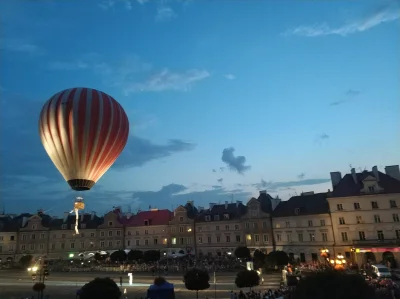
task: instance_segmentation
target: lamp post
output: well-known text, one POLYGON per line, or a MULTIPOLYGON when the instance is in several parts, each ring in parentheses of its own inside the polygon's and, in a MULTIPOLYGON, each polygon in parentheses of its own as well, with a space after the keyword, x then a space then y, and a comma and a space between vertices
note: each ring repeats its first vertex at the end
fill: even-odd
POLYGON ((345 264, 346 266, 346 261, 343 255, 339 253, 336 258, 337 259, 331 259, 330 262, 333 268, 337 270, 344 270, 345 264))
POLYGON ((325 263, 326 266, 328 263, 330 254, 328 249, 326 248, 321 248, 320 251, 320 256, 324 259, 325 263))

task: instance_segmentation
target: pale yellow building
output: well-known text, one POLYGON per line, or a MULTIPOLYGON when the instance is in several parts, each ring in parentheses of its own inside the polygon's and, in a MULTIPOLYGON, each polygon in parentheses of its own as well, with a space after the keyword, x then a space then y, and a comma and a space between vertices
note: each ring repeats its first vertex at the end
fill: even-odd
POLYGON ((333 189, 328 198, 332 219, 336 243, 336 251, 341 253, 349 258, 356 259, 358 263, 363 262, 365 252, 373 252, 377 262, 381 262, 383 252, 391 252, 399 261, 400 257, 400 174, 398 165, 385 167, 386 173, 380 172, 375 165, 371 171, 365 171, 357 173, 354 168, 342 178, 341 172, 332 172, 331 175, 333 189))
POLYGON ((107 251, 124 249, 124 233, 123 216, 121 210, 117 208, 105 214, 103 218, 103 223, 97 226, 97 244, 99 249, 103 251, 107 251))
POLYGON ((328 203, 326 199, 327 193, 322 193, 314 194, 314 192, 307 192, 299 196, 295 196, 286 201, 281 201, 273 212, 273 217, 272 222, 274 233, 274 239, 277 250, 285 251, 291 259, 298 260, 302 262, 320 261, 324 260, 320 256, 320 249, 325 248, 333 253, 334 238, 328 203))
POLYGON ((15 222, 12 217, 4 215, 0 215, 0 263, 9 260, 14 260, 17 249, 17 242, 18 236, 17 232, 18 228, 15 222))
POLYGON ((194 206, 194 202, 190 201, 184 206, 180 206, 174 210, 173 216, 169 223, 169 238, 168 255, 173 257, 180 256, 187 254, 195 254, 195 247, 194 240, 195 236, 194 225, 194 220, 195 214, 197 210, 194 206))

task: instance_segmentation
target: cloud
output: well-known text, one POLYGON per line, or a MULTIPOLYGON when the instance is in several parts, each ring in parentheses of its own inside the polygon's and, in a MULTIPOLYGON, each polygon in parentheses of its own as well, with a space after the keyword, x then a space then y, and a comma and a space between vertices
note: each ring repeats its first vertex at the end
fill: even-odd
POLYGON ((335 101, 330 103, 330 106, 336 106, 352 101, 353 99, 361 94, 361 92, 357 90, 350 89, 345 92, 345 97, 347 97, 341 100, 337 101, 335 101))
POLYGON ((171 20, 172 19, 177 17, 177 15, 171 7, 165 6, 161 6, 157 8, 157 13, 155 17, 155 20, 158 22, 166 22, 171 20))
POLYGON ((318 136, 317 135, 316 142, 321 142, 325 140, 328 140, 330 137, 328 134, 324 133, 322 134, 318 136))
POLYGON ((216 169, 212 169, 212 172, 216 173, 216 169))
MULTIPOLYGON (((31 101, 16 95, 7 95, 0 104, 0 117, 2 121, 0 128, 0 134, 5 142, 0 143, 0 155, 1 175, 28 176, 37 176, 39 173, 41 177, 50 178, 60 178, 61 176, 53 165, 42 146, 37 129, 38 117, 44 102, 31 101)), ((123 169, 131 167, 140 167, 153 160, 158 160, 180 152, 193 150, 196 144, 178 139, 172 139, 163 144, 156 144, 147 139, 136 136, 130 136, 127 144, 123 152, 111 168, 114 169, 123 169)))
POLYGON ((165 69, 160 72, 150 77, 149 79, 142 83, 135 83, 130 86, 126 86, 124 90, 125 94, 127 95, 133 92, 159 92, 168 90, 183 91, 189 91, 194 84, 207 78, 211 75, 206 70, 192 69, 180 73, 178 72, 172 72, 167 69, 165 69))
POLYGON ((217 181, 220 183, 224 182, 223 181, 223 178, 219 178, 217 181))
POLYGON ((302 173, 297 176, 299 180, 303 180, 305 176, 305 173, 302 173))
POLYGON ((262 179, 259 183, 252 184, 251 186, 257 188, 258 190, 265 189, 271 192, 285 189, 295 187, 302 186, 315 185, 330 182, 330 179, 301 179, 297 181, 276 182, 270 181, 266 181, 262 179))
POLYGON ((195 69, 191 69, 180 72, 173 72, 166 68, 151 75, 148 73, 153 70, 152 64, 141 60, 137 55, 130 55, 119 61, 107 61, 103 55, 96 53, 88 53, 75 60, 55 61, 48 63, 47 69, 53 71, 80 71, 85 70, 90 71, 99 76, 103 79, 104 83, 116 88, 121 91, 127 96, 133 93, 140 92, 160 92, 169 90, 180 91, 187 91, 191 89, 193 85, 211 76, 207 70, 195 69), (149 79, 142 81, 142 78, 147 76, 149 79))
POLYGON ((235 157, 234 154, 235 149, 232 147, 228 148, 226 148, 223 150, 221 159, 231 170, 236 171, 241 174, 242 174, 246 171, 247 171, 252 167, 244 164, 247 162, 245 156, 239 156, 235 157))
POLYGON ((224 75, 225 78, 229 80, 233 80, 236 79, 236 76, 232 74, 228 74, 224 75))
MULTIPOLYGON (((132 0, 103 0, 105 1, 101 1, 98 5, 101 9, 106 10, 111 10, 115 9, 116 4, 123 4, 125 9, 128 10, 132 10, 133 7, 132 0)), ((136 1, 140 4, 142 4, 141 2, 145 3, 147 1, 143 0, 138 0, 136 1)))
POLYGON ((354 21, 347 22, 347 23, 337 27, 332 27, 325 23, 308 26, 301 26, 286 32, 282 35, 295 35, 309 37, 315 37, 333 35, 338 35, 344 37, 349 35, 366 31, 380 25, 384 23, 391 22, 399 19, 400 15, 400 11, 398 5, 391 5, 395 2, 393 2, 388 5, 384 5, 375 10, 371 13, 364 17, 354 21))
POLYGON ((45 50, 34 44, 20 39, 1 39, 0 42, 0 50, 17 53, 23 54, 27 54, 33 56, 45 55, 45 50))

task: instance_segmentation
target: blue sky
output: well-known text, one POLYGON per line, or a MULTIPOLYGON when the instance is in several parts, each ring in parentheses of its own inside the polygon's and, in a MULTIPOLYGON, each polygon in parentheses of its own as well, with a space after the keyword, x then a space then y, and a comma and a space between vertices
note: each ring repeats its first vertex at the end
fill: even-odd
POLYGON ((35 211, 42 208, 56 214, 71 209, 74 196, 47 156, 40 142, 37 125, 40 110, 45 101, 55 93, 66 88, 82 86, 100 89, 116 98, 124 106, 133 127, 127 146, 116 163, 91 191, 83 193, 89 209, 103 212, 115 205, 145 209, 149 206, 169 209, 193 199, 196 205, 235 199, 245 201, 263 189, 284 199, 302 191, 325 191, 331 187, 329 171, 349 172, 350 166, 362 169, 378 165, 382 172, 385 165, 399 164, 400 135, 398 118, 400 91, 399 86, 400 14, 398 1, 208 1, 193 0, 28 1, 3 0, 0 4, 0 14, 3 28, 0 42, 1 52, 1 170, 0 175, 1 199, 8 212, 35 211))

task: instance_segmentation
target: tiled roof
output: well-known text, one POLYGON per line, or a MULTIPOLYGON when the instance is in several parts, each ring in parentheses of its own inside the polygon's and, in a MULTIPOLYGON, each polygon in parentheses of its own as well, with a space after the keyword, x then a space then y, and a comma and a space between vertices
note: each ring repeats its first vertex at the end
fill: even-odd
POLYGON ((0 217, 0 231, 3 232, 14 232, 18 230, 18 223, 16 220, 11 217, 7 216, 4 216, 0 217))
MULTIPOLYGON (((50 229, 58 230, 62 229, 62 224, 67 224, 67 229, 73 229, 75 225, 76 219, 75 214, 71 214, 67 216, 67 217, 64 222, 64 218, 52 218, 49 224, 50 229)), ((82 215, 79 215, 79 226, 81 229, 81 224, 86 224, 86 229, 96 229, 98 225, 102 224, 104 219, 97 216, 95 214, 92 220, 92 214, 84 214, 83 221, 82 219, 82 215)))
POLYGON ((162 209, 164 210, 158 210, 142 211, 136 214, 137 215, 132 215, 129 219, 125 218, 123 222, 127 226, 144 226, 146 220, 150 222, 148 224, 153 226, 156 225, 168 225, 170 220, 172 220, 174 213, 166 209, 162 209))
POLYGON ((224 220, 224 214, 229 214, 229 219, 238 219, 243 215, 245 214, 247 210, 246 206, 241 203, 227 203, 227 208, 225 204, 216 204, 210 209, 203 210, 196 218, 196 221, 200 222, 204 222, 205 220, 205 216, 209 215, 212 216, 212 221, 214 220, 214 216, 218 215, 220 216, 220 220, 224 220))
POLYGON ((267 193, 260 193, 260 194, 257 200, 260 202, 261 206, 261 210, 265 213, 271 213, 272 211, 272 204, 271 200, 274 199, 267 193))
POLYGON ((311 215, 329 213, 329 205, 326 199, 328 195, 325 193, 316 193, 318 194, 303 195, 291 197, 288 201, 284 201, 280 202, 273 212, 273 217, 286 217, 306 215, 311 215), (300 214, 296 215, 296 208, 299 213, 300 214))
MULTIPOLYGON (((339 197, 358 196, 364 194, 359 191, 364 188, 362 181, 369 176, 375 177, 374 172, 372 171, 363 171, 363 172, 355 174, 357 178, 357 185, 353 178, 352 174, 346 174, 337 185, 332 192, 331 197, 339 197)), ((378 172, 379 174, 379 180, 378 185, 384 189, 384 191, 379 193, 400 193, 400 181, 382 172, 378 172)))
POLYGON ((184 207, 187 211, 187 217, 190 219, 194 219, 198 213, 198 209, 195 207, 193 203, 187 202, 189 203, 186 203, 184 207))

